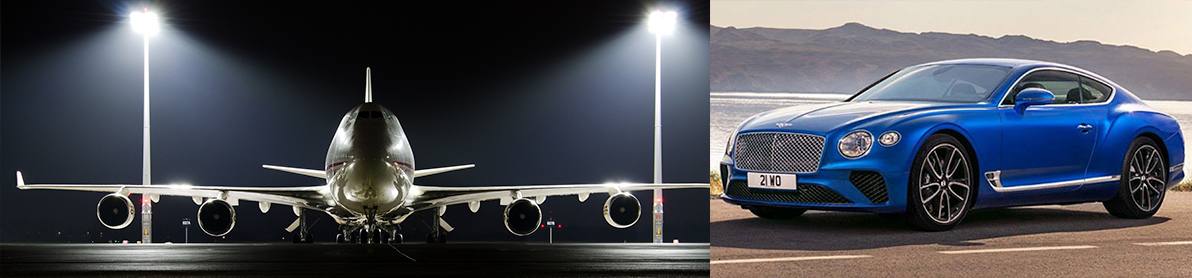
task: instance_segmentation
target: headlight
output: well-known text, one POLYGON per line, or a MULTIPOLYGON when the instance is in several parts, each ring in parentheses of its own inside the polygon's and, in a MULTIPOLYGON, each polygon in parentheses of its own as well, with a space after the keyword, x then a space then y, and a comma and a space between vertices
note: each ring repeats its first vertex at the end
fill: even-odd
POLYGON ((844 157, 852 159, 858 158, 867 154, 872 147, 873 137, 869 132, 862 130, 858 130, 849 133, 840 139, 838 145, 838 150, 844 157))
POLYGON ((881 145, 888 147, 897 144, 900 140, 900 134, 895 131, 888 131, 879 136, 878 141, 881 145))
POLYGON ((751 119, 752 119, 752 117, 749 119, 747 119, 741 123, 730 133, 730 137, 728 140, 725 150, 724 154, 726 155, 730 155, 735 145, 735 140, 737 136, 737 134, 740 130, 743 125, 751 119))

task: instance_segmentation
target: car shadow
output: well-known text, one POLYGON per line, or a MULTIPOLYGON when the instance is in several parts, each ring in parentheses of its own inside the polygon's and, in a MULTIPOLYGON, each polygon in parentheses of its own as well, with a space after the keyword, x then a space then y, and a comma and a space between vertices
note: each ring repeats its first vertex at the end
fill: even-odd
POLYGON ((1154 225, 1170 221, 1165 217, 1154 217, 1146 219, 1123 219, 1112 216, 1107 213, 1066 209, 1059 207, 1026 207, 976 210, 970 213, 956 229, 940 232, 924 232, 910 229, 899 218, 868 213, 828 212, 808 213, 796 219, 781 221, 763 219, 755 217, 714 222, 710 222, 711 246, 756 249, 824 251, 835 250, 855 250, 898 246, 932 244, 959 246, 978 246, 983 244, 973 240, 1023 235, 1104 230, 1154 225))

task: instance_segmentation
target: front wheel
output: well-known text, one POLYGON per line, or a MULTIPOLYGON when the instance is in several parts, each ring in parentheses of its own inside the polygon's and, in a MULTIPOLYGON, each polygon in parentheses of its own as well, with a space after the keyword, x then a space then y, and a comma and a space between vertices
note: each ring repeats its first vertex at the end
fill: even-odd
POLYGON ((913 161, 910 181, 908 187, 906 222, 912 228, 927 231, 943 231, 952 229, 964 218, 972 206, 972 199, 976 197, 975 185, 979 183, 975 173, 975 165, 972 165, 966 147, 955 138, 945 134, 936 134, 928 137, 913 161))
POLYGON ((1119 183, 1117 196, 1102 203, 1110 214, 1122 218, 1142 219, 1152 217, 1157 211, 1162 203, 1166 189, 1166 178, 1168 174, 1168 165, 1164 162, 1163 155, 1157 150, 1155 141, 1145 137, 1139 137, 1132 142, 1123 163, 1121 179, 1119 183))

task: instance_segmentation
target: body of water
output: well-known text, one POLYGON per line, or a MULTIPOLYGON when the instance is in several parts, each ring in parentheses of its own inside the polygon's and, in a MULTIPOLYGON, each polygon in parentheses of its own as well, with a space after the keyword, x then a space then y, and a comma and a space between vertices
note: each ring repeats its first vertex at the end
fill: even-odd
MULTIPOLYGON (((716 171, 720 160, 723 156, 730 133, 745 119, 759 113, 779 108, 828 102, 841 101, 849 95, 785 93, 759 93, 737 92, 710 93, 710 170, 716 171)), ((1188 146, 1189 134, 1192 134, 1192 101, 1146 101, 1150 106, 1175 117, 1180 124, 1185 140, 1185 145, 1188 146)), ((1192 152, 1186 152, 1186 163, 1185 172, 1188 173, 1192 166, 1187 163, 1192 156, 1192 152)))

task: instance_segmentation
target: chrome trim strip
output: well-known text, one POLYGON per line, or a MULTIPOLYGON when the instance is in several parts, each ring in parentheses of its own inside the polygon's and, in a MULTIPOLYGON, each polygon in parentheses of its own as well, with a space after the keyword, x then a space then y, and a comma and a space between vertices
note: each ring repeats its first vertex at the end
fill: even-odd
POLYGON ((1089 106, 1104 105, 1113 102, 1117 94, 1116 89, 1116 84, 1114 83, 1071 70, 1049 66, 1045 66, 1032 69, 1021 75, 1007 90, 1003 95, 1003 98, 997 102, 997 107, 1001 108, 1004 107, 1014 107, 1014 105, 1009 105, 1003 104, 1011 91, 1028 75, 1036 71, 1045 70, 1053 70, 1066 72, 1078 75, 1078 76, 1094 80, 1111 87, 1110 98, 1103 102, 1087 104, 1046 104, 1046 106, 1089 106))
POLYGON ((995 191, 1001 193, 1037 190, 1059 188, 1107 182, 1119 180, 1121 176, 1119 175, 1106 176, 1082 179, 1047 183, 1007 187, 1002 187, 1000 181, 1000 171, 986 172, 987 179, 991 173, 996 172, 999 179, 994 182, 991 182, 992 187, 995 191))
POLYGON ((1184 163, 1180 163, 1169 168, 1169 173, 1172 173, 1178 171, 1182 171, 1182 170, 1184 167, 1184 163))

